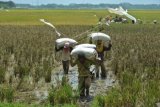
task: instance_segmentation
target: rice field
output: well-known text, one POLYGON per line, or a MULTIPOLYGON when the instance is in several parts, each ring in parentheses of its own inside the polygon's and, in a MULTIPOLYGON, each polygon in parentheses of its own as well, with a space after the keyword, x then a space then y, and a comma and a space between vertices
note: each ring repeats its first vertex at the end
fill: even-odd
MULTIPOLYGON (((38 20, 42 18, 54 24, 58 30, 66 35, 71 38, 88 30, 94 27, 98 21, 98 17, 104 17, 109 14, 106 10, 11 10, 8 12, 0 11, 0 101, 3 103, 1 105, 9 106, 19 105, 15 103, 17 93, 23 89, 30 90, 35 87, 39 80, 44 77, 46 81, 50 80, 50 74, 53 68, 59 65, 61 59, 55 60, 54 43, 56 39, 56 34, 53 29, 45 25, 38 20), (32 84, 27 81, 29 77, 33 77, 32 84), (16 104, 11 104, 7 104, 12 102, 16 104), (97 17, 93 16, 96 14, 97 17)), ((111 36, 113 46, 111 51, 107 55, 107 59, 111 61, 110 66, 113 71, 114 71, 119 82, 119 86, 114 87, 108 92, 106 96, 100 95, 96 96, 93 101, 91 105, 93 107, 118 107, 151 107, 156 106, 156 103, 160 102, 160 33, 160 24, 152 24, 152 22, 155 18, 158 22, 160 21, 159 16, 160 11, 157 10, 153 11, 135 10, 129 12, 145 22, 144 24, 113 24, 109 27, 105 26, 103 32, 111 36)), ((81 43, 88 42, 86 38, 87 33, 80 36, 77 40, 81 43)), ((23 107, 28 105, 32 98, 27 100, 21 103, 27 103, 27 105, 19 104, 23 107)), ((70 103, 73 107, 78 106, 76 102, 72 101, 72 103, 70 103)), ((50 104, 49 101, 44 103, 44 107, 50 104)), ((93 29, 94 32, 98 29, 93 29)))
MULTIPOLYGON (((105 17, 108 15, 110 15, 106 8, 106 10, 31 10, 27 9, 29 10, 9 10, 8 12, 4 11, 0 11, 0 24, 3 25, 41 25, 43 24, 38 21, 42 18, 45 19, 46 19, 56 25, 95 25, 100 17, 105 17)), ((160 20, 159 13, 160 15, 160 11, 158 10, 151 11, 149 10, 129 10, 129 13, 134 16, 138 19, 140 19, 144 21, 144 23, 152 23, 153 20, 160 20)), ((112 16, 115 16, 113 13, 112 16)))

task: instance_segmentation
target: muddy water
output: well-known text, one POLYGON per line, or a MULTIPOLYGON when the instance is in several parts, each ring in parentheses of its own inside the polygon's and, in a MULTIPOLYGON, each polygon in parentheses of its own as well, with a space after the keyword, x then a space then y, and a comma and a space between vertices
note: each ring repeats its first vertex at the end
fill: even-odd
MULTIPOLYGON (((73 89, 74 90, 76 90, 78 87, 78 76, 77 67, 72 67, 74 68, 70 68, 70 71, 67 76, 66 74, 67 79, 68 77, 68 82, 69 82, 73 89)), ((52 85, 56 86, 58 82, 59 84, 60 80, 61 82, 64 75, 63 74, 63 70, 61 69, 58 70, 60 71, 53 74, 52 75, 52 85)))
POLYGON ((160 107, 160 103, 155 104, 158 106, 156 107, 160 107))
MULTIPOLYGON (((16 95, 17 94, 16 98, 15 98, 17 102, 22 102, 31 103, 33 102, 38 104, 44 102, 42 101, 46 101, 48 97, 48 89, 50 89, 52 85, 55 86, 60 83, 61 83, 62 79, 64 75, 63 74, 62 66, 55 68, 52 73, 51 78, 51 83, 45 83, 45 79, 43 78, 41 78, 39 82, 35 84, 36 85, 32 87, 34 88, 29 90, 17 91, 16 95)), ((112 72, 113 71, 107 70, 108 71, 107 78, 105 79, 97 78, 99 79, 94 79, 91 84, 90 91, 90 95, 95 96, 99 94, 101 95, 105 95, 109 88, 112 87, 113 87, 118 84, 118 82, 112 72)), ((69 84, 72 86, 73 90, 77 90, 78 88, 78 72, 77 67, 71 67, 70 70, 69 74, 67 75, 69 84)), ((12 74, 13 68, 15 64, 14 59, 14 55, 11 55, 10 61, 10 65, 8 69, 9 74, 12 74)), ((95 73, 94 68, 94 66, 92 66, 90 70, 91 72, 92 70, 94 74, 95 73)), ((31 78, 26 79, 28 80, 33 80, 32 76, 31 78)), ((6 77, 8 81, 8 76, 6 76, 6 77)), ((33 85, 32 81, 30 85, 33 85)))
MULTIPOLYGON (((101 77, 97 79, 94 79, 91 84, 90 90, 90 94, 94 96, 98 94, 101 94, 106 92, 108 88, 115 86, 117 83, 116 79, 113 73, 111 72, 113 71, 108 71, 107 76, 107 78, 105 79, 101 79, 101 77)), ((72 67, 71 66, 70 71, 67 76, 68 76, 69 82, 73 89, 73 90, 77 90, 78 88, 78 76, 77 67, 72 67)), ((52 75, 52 83, 55 87, 57 85, 57 81, 62 81, 63 73, 62 69, 60 69, 60 72, 57 72, 52 75)), ((94 70, 93 72, 95 72, 94 70)))
MULTIPOLYGON (((105 79, 97 78, 99 79, 94 79, 91 84, 90 91, 90 95, 94 96, 98 94, 102 94, 103 92, 103 96, 105 94, 108 89, 109 88, 115 86, 117 83, 115 79, 115 77, 110 70, 107 75, 107 78, 105 79)), ((68 78, 69 84, 72 86, 73 90, 77 90, 78 88, 78 76, 77 67, 74 67, 70 68, 70 71, 67 76, 68 78)), ((53 73, 52 76, 52 80, 50 84, 51 85, 56 86, 56 85, 61 83, 63 76, 64 76, 63 73, 62 69, 57 69, 57 72, 53 73)), ((47 90, 41 91, 43 90, 36 90, 35 93, 36 97, 41 100, 45 99, 45 97, 46 99, 48 95, 48 91, 47 90)))
MULTIPOLYGON (((51 77, 51 83, 45 83, 44 80, 45 82, 44 78, 41 78, 41 79, 36 85, 34 89, 29 91, 19 92, 20 96, 21 95, 18 99, 20 100, 17 102, 21 102, 26 101, 26 97, 27 99, 29 95, 30 96, 32 100, 28 99, 31 102, 38 103, 36 104, 42 103, 47 100, 48 96, 48 89, 52 88, 50 87, 52 86, 56 86, 56 85, 61 83, 63 75, 62 67, 57 67, 59 68, 54 69, 51 77)), ((104 96, 110 87, 114 87, 118 83, 115 79, 115 77, 112 73, 112 71, 109 71, 106 79, 102 79, 100 78, 93 81, 92 81, 90 89, 90 95, 95 96, 99 94, 104 96)), ((77 67, 71 67, 70 70, 69 74, 67 75, 69 84, 72 86, 73 90, 77 90, 78 88, 78 76, 77 67)))

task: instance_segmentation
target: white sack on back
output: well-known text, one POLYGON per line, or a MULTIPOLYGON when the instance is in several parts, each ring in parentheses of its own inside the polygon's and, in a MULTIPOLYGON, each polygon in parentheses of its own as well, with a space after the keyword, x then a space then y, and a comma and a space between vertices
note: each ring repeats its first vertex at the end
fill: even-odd
POLYGON ((112 40, 111 39, 109 35, 99 32, 95 33, 91 33, 89 36, 90 40, 91 38, 92 43, 96 44, 97 39, 98 40, 102 40, 103 41, 105 46, 109 45, 108 44, 108 41, 112 40))
POLYGON ((90 60, 92 60, 96 58, 97 56, 98 55, 96 50, 92 48, 76 47, 78 48, 74 48, 71 53, 71 55, 72 57, 77 59, 79 57, 77 56, 83 54, 85 57, 86 58, 90 60))
POLYGON ((66 42, 69 42, 70 46, 75 46, 77 43, 78 42, 73 39, 67 38, 59 38, 61 39, 57 39, 55 43, 56 48, 58 49, 62 47, 63 47, 66 42))
POLYGON ((96 45, 94 44, 81 44, 76 46, 75 47, 75 48, 82 47, 87 48, 91 48, 96 49, 96 45))
POLYGON ((92 33, 88 36, 92 38, 92 41, 102 40, 102 41, 106 42, 111 40, 110 36, 106 34, 99 32, 95 33, 92 33))

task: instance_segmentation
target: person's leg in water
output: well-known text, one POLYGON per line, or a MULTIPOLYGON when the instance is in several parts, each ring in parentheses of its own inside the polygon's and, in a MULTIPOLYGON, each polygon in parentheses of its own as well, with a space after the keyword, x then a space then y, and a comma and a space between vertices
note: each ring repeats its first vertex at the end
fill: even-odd
POLYGON ((68 75, 63 75, 61 85, 63 86, 69 83, 69 80, 68 75))
POLYGON ((95 73, 91 72, 90 72, 92 83, 95 79, 95 73))
POLYGON ((99 66, 97 65, 95 65, 96 74, 96 78, 99 78, 99 66))
POLYGON ((105 65, 104 67, 104 62, 102 62, 101 65, 101 78, 104 79, 107 77, 106 72, 105 65))
POLYGON ((66 74, 68 74, 69 70, 69 60, 67 60, 66 63, 66 74))
POLYGON ((66 68, 65 65, 66 67, 66 62, 62 60, 63 69, 64 75, 65 73, 66 68))
POLYGON ((80 94, 80 100, 83 101, 85 100, 85 79, 82 75, 81 77, 78 77, 78 82, 79 82, 78 86, 80 94))
POLYGON ((93 99, 89 94, 89 90, 91 83, 91 77, 89 76, 90 77, 86 77, 85 80, 85 93, 87 102, 91 101, 93 99))
POLYGON ((69 66, 69 61, 62 61, 64 74, 68 74, 69 66))

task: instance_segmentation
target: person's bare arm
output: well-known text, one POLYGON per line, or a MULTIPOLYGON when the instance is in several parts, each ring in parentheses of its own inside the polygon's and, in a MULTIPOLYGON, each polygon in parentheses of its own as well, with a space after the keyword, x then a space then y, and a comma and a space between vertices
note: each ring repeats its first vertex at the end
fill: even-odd
POLYGON ((71 58, 70 63, 72 67, 76 65, 77 61, 76 59, 74 62, 72 56, 69 57, 71 58))
POLYGON ((63 49, 63 47, 59 48, 58 50, 55 45, 55 51, 57 52, 63 49))
POLYGON ((104 51, 110 51, 112 46, 111 42, 110 40, 109 45, 108 47, 104 47, 104 51))
POLYGON ((101 59, 100 58, 96 58, 93 60, 89 60, 90 63, 95 65, 99 65, 101 61, 101 59))

